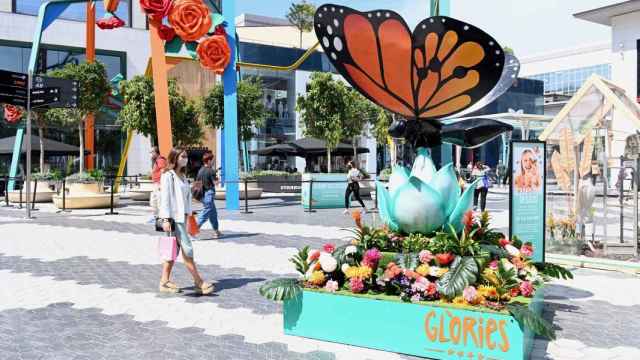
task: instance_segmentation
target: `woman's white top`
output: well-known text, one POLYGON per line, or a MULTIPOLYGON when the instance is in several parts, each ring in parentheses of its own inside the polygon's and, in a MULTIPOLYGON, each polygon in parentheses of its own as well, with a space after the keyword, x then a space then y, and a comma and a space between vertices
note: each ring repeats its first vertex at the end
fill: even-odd
POLYGON ((353 169, 350 169, 347 175, 348 184, 349 183, 356 183, 360 180, 361 176, 361 175, 360 171, 356 168, 351 168, 353 169))
POLYGON ((173 171, 173 170, 169 170, 161 175, 161 185, 160 183, 161 198, 159 212, 159 218, 171 218, 178 223, 185 223, 185 214, 190 215, 192 212, 192 197, 190 185, 187 179, 179 176, 173 171))

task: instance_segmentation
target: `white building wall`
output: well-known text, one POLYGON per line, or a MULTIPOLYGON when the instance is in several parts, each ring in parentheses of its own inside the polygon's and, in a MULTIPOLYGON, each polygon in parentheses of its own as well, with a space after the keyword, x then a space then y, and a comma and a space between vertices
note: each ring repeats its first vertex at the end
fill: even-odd
POLYGON ((12 0, 0 0, 0 12, 11 12, 12 10, 12 0))

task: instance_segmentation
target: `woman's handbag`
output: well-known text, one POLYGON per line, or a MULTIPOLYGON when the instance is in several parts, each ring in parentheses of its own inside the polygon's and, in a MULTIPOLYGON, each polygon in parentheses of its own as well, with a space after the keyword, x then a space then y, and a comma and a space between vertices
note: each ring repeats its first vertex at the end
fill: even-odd
MULTIPOLYGON (((165 230, 163 228, 164 219, 160 218, 156 218, 155 221, 155 230, 158 232, 165 232, 165 230)), ((176 228, 175 227, 175 223, 174 219, 169 219, 169 222, 171 226, 171 232, 175 232, 176 228)))
POLYGON ((164 236, 160 236, 158 242, 158 250, 159 258, 163 261, 175 261, 178 255, 179 251, 179 245, 176 237, 173 232, 169 232, 164 236))
POLYGON ((187 232, 192 236, 197 236, 200 232, 196 219, 194 215, 191 215, 187 216, 187 232))

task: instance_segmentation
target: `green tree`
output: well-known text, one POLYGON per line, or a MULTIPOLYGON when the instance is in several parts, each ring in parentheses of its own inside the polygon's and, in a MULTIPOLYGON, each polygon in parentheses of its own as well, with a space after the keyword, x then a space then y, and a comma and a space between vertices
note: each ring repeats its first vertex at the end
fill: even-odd
MULTIPOLYGON (((125 131, 133 130, 145 136, 150 136, 154 144, 157 144, 157 128, 153 82, 151 78, 140 75, 119 83, 124 100, 124 105, 118 116, 118 120, 125 131)), ((171 78, 168 83, 172 131, 172 139, 175 144, 184 146, 198 144, 203 134, 198 118, 198 113, 194 102, 183 95, 176 80, 171 78)))
POLYGON ((307 93, 298 97, 296 108, 301 114, 301 123, 305 135, 323 140, 327 143, 328 172, 331 172, 331 152, 347 134, 343 125, 346 119, 351 118, 353 112, 350 108, 349 104, 351 97, 349 90, 343 83, 334 79, 330 73, 316 73, 312 74, 307 93))
POLYGON ((363 96, 358 91, 349 88, 347 91, 348 95, 346 104, 347 106, 347 114, 342 120, 343 135, 345 139, 349 139, 352 143, 354 154, 354 159, 357 159, 357 138, 366 133, 368 125, 376 119, 379 107, 363 96))
MULTIPOLYGON (((250 140, 254 135, 253 129, 263 127, 265 123, 267 112, 263 102, 263 95, 262 84, 260 80, 256 78, 249 78, 238 82, 237 95, 239 131, 238 130, 239 140, 244 141, 250 140)), ((199 110, 201 118, 204 124, 218 129, 224 129, 224 92, 222 84, 218 83, 204 96, 200 104, 199 110)))
POLYGON ((106 98, 111 90, 104 65, 98 61, 89 63, 85 62, 79 64, 69 63, 63 67, 50 72, 48 76, 79 81, 78 107, 73 109, 53 109, 48 111, 46 117, 51 121, 55 121, 68 126, 77 126, 80 145, 79 154, 79 172, 84 172, 84 140, 83 131, 86 118, 89 114, 98 112, 104 103, 106 98))
POLYGON ((293 3, 289 8, 286 17, 290 23, 298 29, 300 33, 300 48, 302 48, 302 41, 303 33, 311 31, 313 28, 313 19, 316 9, 316 8, 313 4, 309 3, 305 0, 303 0, 299 3, 293 3))

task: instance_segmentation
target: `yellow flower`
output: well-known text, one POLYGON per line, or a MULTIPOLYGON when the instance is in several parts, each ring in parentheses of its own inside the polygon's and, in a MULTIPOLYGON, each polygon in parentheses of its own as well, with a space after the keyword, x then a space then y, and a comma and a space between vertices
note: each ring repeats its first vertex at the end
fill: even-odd
POLYGON ((357 267, 355 266, 351 266, 353 267, 349 267, 345 272, 345 276, 348 278, 352 278, 355 277, 363 279, 367 279, 371 277, 372 273, 372 269, 370 267, 366 266, 361 266, 357 267))
POLYGON ((322 286, 325 282, 326 280, 323 272, 321 271, 314 271, 311 275, 309 282, 314 285, 318 286, 322 286))
POLYGON ((437 277, 441 277, 449 271, 449 268, 439 268, 437 272, 437 277))
POLYGON ((482 285, 478 287, 478 294, 484 297, 485 298, 491 299, 495 299, 498 297, 498 293, 495 287, 492 286, 482 285))
POLYGON ((482 276, 484 279, 492 284, 497 284, 498 282, 497 276, 495 271, 489 268, 486 268, 483 272, 482 276))
POLYGON ((462 296, 458 296, 453 299, 452 302, 455 305, 468 305, 468 303, 462 296))
POLYGON ((418 266, 415 271, 422 276, 426 276, 430 272, 430 268, 428 265, 424 264, 423 264, 419 266, 418 266))

